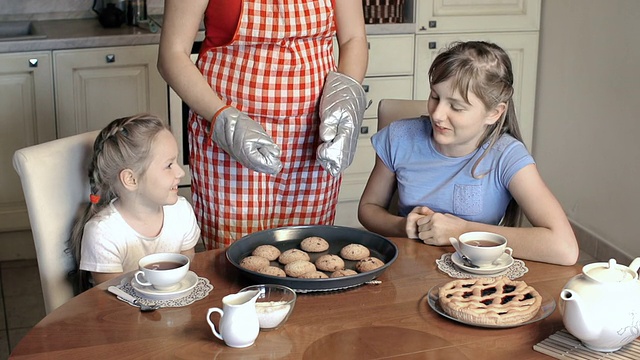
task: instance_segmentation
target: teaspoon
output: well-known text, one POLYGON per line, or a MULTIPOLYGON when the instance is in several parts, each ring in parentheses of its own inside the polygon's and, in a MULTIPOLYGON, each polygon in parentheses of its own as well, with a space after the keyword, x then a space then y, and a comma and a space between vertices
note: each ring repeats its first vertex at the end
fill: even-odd
POLYGON ((462 259, 465 265, 466 266, 472 268, 479 268, 479 266, 474 264, 473 263, 461 250, 460 246, 457 239, 453 237, 450 237, 450 242, 456 251, 462 259))
POLYGON ((151 305, 141 304, 136 298, 119 288, 115 286, 109 286, 108 291, 114 294, 128 302, 133 305, 139 307, 142 312, 146 312, 153 311, 160 308, 160 306, 155 304, 151 305))

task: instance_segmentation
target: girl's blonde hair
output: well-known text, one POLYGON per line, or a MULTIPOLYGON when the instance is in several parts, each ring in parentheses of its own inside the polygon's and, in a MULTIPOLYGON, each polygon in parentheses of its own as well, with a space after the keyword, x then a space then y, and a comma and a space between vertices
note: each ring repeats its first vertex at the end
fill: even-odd
MULTIPOLYGON (((428 74, 430 85, 437 84, 452 79, 454 88, 469 104, 468 93, 472 93, 478 97, 488 111, 494 109, 501 103, 506 104, 506 109, 499 120, 487 127, 479 142, 478 147, 486 143, 487 148, 472 168, 472 176, 476 178, 476 170, 478 165, 502 135, 507 133, 522 142, 522 138, 519 128, 513 102, 514 93, 512 64, 508 55, 502 48, 495 44, 481 41, 453 42, 437 56, 430 67, 428 74)), ((520 221, 520 215, 519 206, 513 198, 507 208, 502 224, 506 226, 517 226, 520 221)))
MULTIPOLYGON (((113 121, 102 130, 94 142, 92 159, 88 169, 88 174, 92 200, 79 216, 74 225, 70 236, 68 250, 73 256, 78 269, 80 260, 82 240, 85 224, 96 214, 117 197, 121 187, 119 176, 122 170, 129 169, 140 176, 144 175, 151 160, 149 155, 152 143, 156 136, 163 130, 170 130, 167 124, 157 117, 149 114, 140 114, 135 116, 120 118, 113 121)), ((82 271, 74 271, 71 275, 78 278, 74 281, 79 287, 78 292, 82 291, 89 287, 88 280, 88 274, 82 271)))

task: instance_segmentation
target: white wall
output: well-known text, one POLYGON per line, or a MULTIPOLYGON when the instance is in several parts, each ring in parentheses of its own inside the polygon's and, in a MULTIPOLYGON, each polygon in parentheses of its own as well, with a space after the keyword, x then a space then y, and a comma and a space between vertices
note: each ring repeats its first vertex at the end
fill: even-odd
POLYGON ((562 203, 569 217, 572 221, 631 257, 640 256, 640 188, 640 32, 640 0, 543 0, 533 153, 543 178, 562 203))

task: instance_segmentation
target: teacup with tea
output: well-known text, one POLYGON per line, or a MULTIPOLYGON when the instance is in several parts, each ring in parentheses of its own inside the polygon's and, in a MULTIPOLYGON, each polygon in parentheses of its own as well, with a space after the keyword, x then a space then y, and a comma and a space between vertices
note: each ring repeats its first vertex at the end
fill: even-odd
POLYGON ((139 270, 135 273, 134 278, 137 283, 143 286, 151 286, 160 291, 169 291, 177 289, 188 272, 190 264, 190 260, 188 256, 177 253, 158 253, 145 256, 139 260, 139 270))
POLYGON ((507 240, 504 236, 494 233, 477 231, 479 232, 469 232, 463 234, 458 238, 461 252, 470 259, 472 263, 481 267, 490 266, 497 260, 506 253, 510 256, 512 255, 513 251, 510 247, 507 247, 507 240))

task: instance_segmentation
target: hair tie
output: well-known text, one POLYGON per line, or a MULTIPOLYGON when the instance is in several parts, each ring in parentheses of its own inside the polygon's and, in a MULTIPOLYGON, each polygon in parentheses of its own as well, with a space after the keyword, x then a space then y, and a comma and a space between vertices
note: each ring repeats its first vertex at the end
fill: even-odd
POLYGON ((93 204, 97 204, 100 200, 100 195, 94 194, 90 194, 90 202, 93 204))

